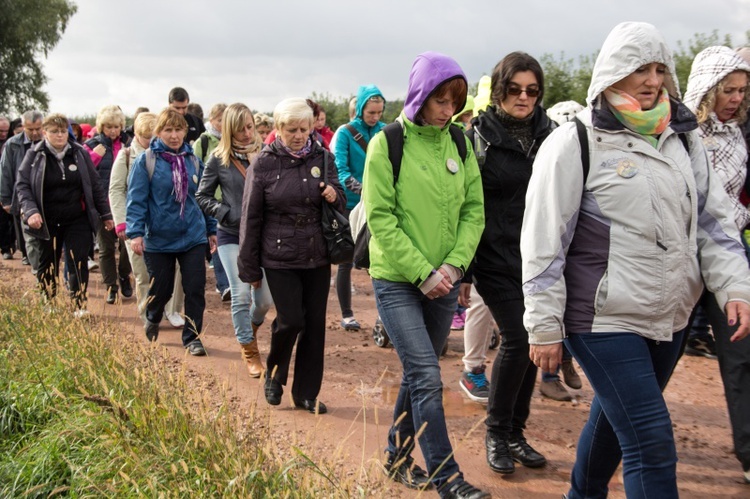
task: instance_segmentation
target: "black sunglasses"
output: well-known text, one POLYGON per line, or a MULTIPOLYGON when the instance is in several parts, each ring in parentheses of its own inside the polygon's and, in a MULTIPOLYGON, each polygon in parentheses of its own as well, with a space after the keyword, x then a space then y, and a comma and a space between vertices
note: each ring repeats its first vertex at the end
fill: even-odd
POLYGON ((507 88, 507 94, 513 96, 519 96, 522 92, 526 93, 528 97, 533 98, 539 96, 541 92, 539 88, 532 87, 524 89, 518 87, 513 86, 507 88))

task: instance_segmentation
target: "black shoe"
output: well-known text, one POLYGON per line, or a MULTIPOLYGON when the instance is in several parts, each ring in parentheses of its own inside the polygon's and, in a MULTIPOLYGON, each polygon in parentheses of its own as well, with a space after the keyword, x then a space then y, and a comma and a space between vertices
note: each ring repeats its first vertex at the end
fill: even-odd
POLYGON ((688 340, 685 350, 685 354, 693 356, 702 356, 714 360, 718 358, 716 352, 714 337, 710 336, 699 338, 692 338, 688 340))
POLYGON ((195 356, 206 356, 206 351, 202 343, 199 339, 195 339, 186 346, 186 348, 190 354, 190 355, 195 356))
POLYGON ((509 439, 508 444, 511 453, 514 460, 527 467, 534 468, 542 467, 547 463, 546 458, 530 446, 527 442, 525 437, 521 436, 513 436, 509 439))
POLYGON ((144 328, 147 339, 151 342, 155 342, 158 338, 159 332, 159 324, 150 322, 146 319, 144 328))
POLYGON ((119 277, 120 287, 120 291, 123 297, 128 298, 132 297, 133 293, 133 289, 129 277, 119 277))
POLYGON ((386 462, 384 465, 384 470, 389 479, 402 484, 411 489, 415 489, 428 490, 432 488, 432 484, 426 471, 416 464, 411 456, 404 458, 399 458, 397 462, 394 455, 388 452, 386 462))
POLYGON ((30 262, 27 256, 23 256, 21 261, 22 265, 27 266, 31 265, 30 264, 30 262))
POLYGON ((264 389, 265 397, 268 404, 276 406, 280 404, 283 392, 283 388, 281 384, 272 377, 266 377, 264 389))
POLYGON ((513 461, 513 457, 510 450, 508 441, 498 436, 488 432, 485 441, 487 462, 492 471, 503 474, 512 474, 515 470, 515 466, 513 461))
POLYGON ((222 293, 221 291, 221 300, 222 302, 226 302, 231 301, 231 288, 227 287, 222 293))
POLYGON ((13 258, 13 254, 9 251, 3 251, 2 254, 2 259, 5 260, 12 260, 13 258))
POLYGON ((304 409, 313 414, 323 414, 327 413, 327 407, 321 402, 316 399, 307 399, 299 400, 293 399, 295 407, 300 409, 304 409))
POLYGON ((490 498, 492 494, 481 490, 464 481, 456 483, 455 482, 446 484, 441 492, 441 497, 444 499, 483 499, 490 498))
POLYGON ((117 298, 117 294, 118 290, 116 286, 112 286, 108 288, 106 302, 108 304, 114 304, 117 298))

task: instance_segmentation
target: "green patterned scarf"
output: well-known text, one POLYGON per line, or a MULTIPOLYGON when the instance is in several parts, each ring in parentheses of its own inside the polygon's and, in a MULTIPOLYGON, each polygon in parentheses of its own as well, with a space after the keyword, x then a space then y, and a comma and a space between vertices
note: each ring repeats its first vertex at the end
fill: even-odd
POLYGON ((627 128, 643 136, 652 146, 656 147, 659 135, 668 127, 671 117, 671 109, 667 90, 663 87, 655 107, 649 110, 642 110, 639 102, 632 96, 610 86, 604 91, 604 95, 616 118, 627 128))

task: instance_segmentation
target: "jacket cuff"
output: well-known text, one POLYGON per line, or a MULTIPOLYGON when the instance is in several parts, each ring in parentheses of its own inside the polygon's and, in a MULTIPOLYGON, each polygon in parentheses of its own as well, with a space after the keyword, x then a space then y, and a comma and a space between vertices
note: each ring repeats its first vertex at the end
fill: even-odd
POLYGON ((117 233, 125 231, 126 227, 126 223, 121 223, 116 226, 115 231, 117 233))
POLYGON ((529 333, 529 345, 547 345, 552 344, 561 343, 565 337, 563 331, 557 330, 559 331, 549 331, 529 333))
POLYGON ((443 275, 437 271, 433 270, 430 276, 422 282, 419 286, 420 291, 425 295, 426 295, 436 287, 443 279, 443 275))

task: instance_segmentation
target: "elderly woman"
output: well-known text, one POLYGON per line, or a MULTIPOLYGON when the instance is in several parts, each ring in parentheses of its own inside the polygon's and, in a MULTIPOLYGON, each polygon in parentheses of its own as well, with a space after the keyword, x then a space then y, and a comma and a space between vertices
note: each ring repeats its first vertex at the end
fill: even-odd
POLYGON ((321 414, 327 412, 326 406, 317 399, 322 384, 325 340, 325 323, 331 268, 321 224, 321 207, 324 201, 343 213, 346 201, 339 183, 333 158, 314 138, 312 109, 304 99, 286 99, 278 104, 273 112, 278 137, 250 164, 253 178, 246 182, 242 206, 238 262, 240 279, 259 290, 265 277, 278 313, 271 326, 272 335, 264 388, 266 401, 272 405, 280 404, 295 342, 297 349, 291 394, 295 407, 321 414), (327 178, 322 177, 327 163, 327 178))
MULTIPOLYGON (((696 114, 699 126, 698 132, 707 151, 710 165, 728 194, 736 227, 741 233, 750 223, 750 212, 738 200, 746 182, 748 152, 742 128, 747 119, 748 99, 747 89, 750 72, 750 65, 733 50, 723 46, 708 47, 697 55, 693 63, 684 100, 685 105, 696 114)), ((735 454, 742 464, 746 481, 750 483, 750 341, 746 340, 732 346, 730 339, 738 327, 730 326, 717 301, 717 297, 709 290, 705 290, 698 304, 704 310, 712 329, 732 427, 735 454)))
POLYGON ((202 330, 205 300, 206 267, 205 263, 206 243, 214 252, 216 247, 216 220, 203 214, 194 196, 203 173, 203 165, 185 140, 188 126, 183 115, 168 107, 158 117, 149 149, 134 161, 129 173, 126 218, 126 233, 134 253, 143 256, 148 270, 150 283, 146 308, 145 331, 148 341, 156 341, 165 306, 172 296, 175 276, 175 264, 179 262, 184 296, 185 324, 182 331, 182 343, 191 355, 201 356, 206 354, 199 336, 202 330))
POLYGON ((28 238, 27 242, 34 251, 29 252, 38 282, 49 299, 56 294, 58 270, 63 248, 74 265, 69 271, 68 280, 71 295, 74 300, 77 316, 85 315, 86 290, 89 276, 87 261, 88 252, 93 243, 92 235, 102 224, 105 231, 112 231, 114 227, 105 192, 100 183, 90 157, 82 147, 73 141, 69 141, 67 118, 60 114, 51 114, 42 121, 44 140, 33 146, 26 155, 19 169, 16 187, 16 199, 28 238))
MULTIPOLYGON (((104 191, 108 193, 113 164, 120 150, 128 145, 130 141, 124 131, 125 123, 125 116, 118 106, 110 105, 102 108, 97 115, 96 123, 97 135, 85 142, 84 146, 89 153, 94 164, 99 174, 104 191)), ((103 282, 107 290, 106 302, 114 305, 119 289, 125 298, 132 296, 132 286, 130 282, 131 267, 125 246, 123 241, 119 239, 114 231, 100 230, 97 234, 97 240, 99 247, 99 263, 103 282), (119 264, 116 260, 116 253, 119 249, 119 264)))
POLYGON ((385 469, 390 478, 412 488, 425 488, 434 484, 443 498, 481 498, 490 496, 465 481, 454 456, 445 421, 438 356, 447 340, 459 290, 459 281, 471 261, 484 225, 481 179, 476 159, 461 129, 450 127, 453 115, 464 107, 467 94, 466 77, 457 63, 445 55, 429 52, 417 56, 412 66, 404 109, 397 124, 376 135, 370 142, 364 172, 362 193, 370 232, 370 269, 378 311, 403 366, 403 375, 393 414, 393 423, 388 436, 385 469), (402 139, 402 164, 397 167, 390 161, 388 137, 402 139), (411 455, 418 435, 420 447, 427 466, 427 473, 415 464, 411 455), (394 178, 394 168, 399 170, 398 178, 394 178))
MULTIPOLYGON (((494 472, 508 474, 514 472, 514 460, 528 467, 543 467, 547 460, 527 443, 524 432, 530 411, 530 404, 538 369, 530 362, 528 336, 523 326, 524 311, 521 274, 520 235, 528 183, 531 176, 533 162, 539 148, 555 127, 541 105, 544 92, 544 80, 541 66, 535 58, 523 52, 513 52, 504 57, 493 69, 491 80, 491 104, 474 121, 468 135, 472 143, 478 143, 485 158, 482 173, 486 223, 472 266, 472 275, 477 290, 490 310, 502 333, 502 341, 492 368, 486 423, 487 428, 486 441, 487 463, 494 472)), ((464 377, 480 381, 484 371, 483 363, 464 377)), ((470 284, 462 284, 462 302, 468 299, 470 284)))
POLYGON ((206 165, 204 175, 196 195, 198 202, 204 211, 217 219, 219 224, 217 235, 218 247, 217 251, 227 275, 231 289, 231 299, 232 319, 236 337, 240 345, 243 359, 251 377, 259 378, 263 370, 256 333, 273 303, 266 279, 262 279, 261 287, 255 288, 240 280, 238 264, 240 224, 243 194, 248 175, 252 178, 251 164, 264 145, 255 131, 255 122, 251 110, 244 104, 236 103, 227 107, 223 114, 222 122, 221 139, 206 165), (221 202, 215 198, 217 188, 221 189, 221 202))
POLYGON ((710 165, 697 130, 696 118, 680 101, 672 55, 661 34, 651 24, 630 22, 617 25, 608 36, 596 60, 587 99, 588 107, 577 116, 586 127, 580 134, 575 123, 565 123, 548 137, 538 154, 527 193, 521 244, 527 329, 533 362, 548 373, 561 362, 563 339, 583 369, 595 392, 588 420, 580 435, 568 498, 606 497, 610 480, 622 457, 624 486, 627 497, 677 498, 676 452, 671 420, 662 392, 675 365, 691 311, 705 285, 725 311, 730 325, 741 324, 730 340, 737 341, 750 334, 750 274, 726 193, 710 165))

